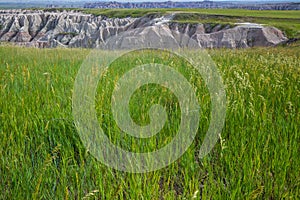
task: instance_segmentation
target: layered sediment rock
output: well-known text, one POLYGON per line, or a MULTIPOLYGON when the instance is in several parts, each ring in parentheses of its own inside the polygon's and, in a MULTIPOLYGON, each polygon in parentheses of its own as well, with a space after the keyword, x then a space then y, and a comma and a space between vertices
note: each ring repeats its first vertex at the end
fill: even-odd
POLYGON ((53 12, 18 10, 2 10, 0 13, 0 41, 4 41, 13 42, 21 45, 50 48, 59 46, 66 47, 72 47, 93 48, 98 47, 125 48, 153 46, 151 43, 163 48, 174 47, 184 47, 192 45, 201 48, 244 48, 256 46, 270 46, 278 44, 287 40, 287 39, 281 31, 273 27, 267 27, 255 24, 237 24, 234 28, 229 25, 194 24, 172 22, 173 15, 162 16, 150 15, 139 18, 109 18, 101 16, 96 16, 73 11, 69 12, 53 12))

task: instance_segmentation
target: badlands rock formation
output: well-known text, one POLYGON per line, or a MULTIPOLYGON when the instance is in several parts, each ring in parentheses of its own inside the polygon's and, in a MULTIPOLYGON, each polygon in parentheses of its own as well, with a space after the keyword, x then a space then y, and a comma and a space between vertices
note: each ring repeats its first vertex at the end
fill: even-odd
POLYGON ((185 47, 191 46, 199 48, 244 48, 256 46, 270 46, 278 44, 287 40, 287 39, 281 31, 273 27, 267 27, 256 24, 238 24, 234 27, 227 25, 221 25, 213 26, 210 24, 187 24, 172 22, 173 15, 161 16, 150 15, 139 18, 109 18, 101 16, 96 16, 73 11, 69 12, 50 12, 26 10, 0 10, 0 41, 6 41, 15 43, 20 45, 40 47, 41 48, 61 47, 106 48, 131 48, 153 46, 162 48, 185 47))

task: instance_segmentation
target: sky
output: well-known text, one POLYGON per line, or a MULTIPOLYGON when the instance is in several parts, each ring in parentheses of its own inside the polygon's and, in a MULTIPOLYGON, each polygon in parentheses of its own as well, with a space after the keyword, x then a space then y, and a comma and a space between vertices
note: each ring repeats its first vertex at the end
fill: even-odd
MULTIPOLYGON (((51 2, 55 1, 68 2, 93 2, 102 1, 100 0, 0 0, 0 2, 36 2, 51 2)), ((277 1, 286 2, 300 2, 300 0, 212 0, 215 1, 239 1, 256 2, 261 2, 263 1, 268 2, 273 1, 273 2, 277 1)), ((169 0, 101 0, 104 1, 110 1, 127 2, 141 2, 145 1, 150 2, 167 1, 169 0)), ((174 1, 203 1, 201 0, 171 0, 174 1)))
MULTIPOLYGON (((29 2, 40 2, 38 3, 47 2, 59 2, 57 1, 64 2, 95 2, 102 1, 100 0, 0 0, 0 3, 5 3, 20 2, 24 3, 29 2)), ((243 2, 241 1, 254 2, 273 2, 277 1, 282 2, 300 2, 300 0, 212 0, 215 1, 232 1, 239 2, 237 1, 243 2)), ((103 1, 109 1, 128 2, 154 2, 163 1, 167 1, 169 0, 101 0, 103 1)), ((203 1, 201 0, 171 0, 174 1, 203 1)))

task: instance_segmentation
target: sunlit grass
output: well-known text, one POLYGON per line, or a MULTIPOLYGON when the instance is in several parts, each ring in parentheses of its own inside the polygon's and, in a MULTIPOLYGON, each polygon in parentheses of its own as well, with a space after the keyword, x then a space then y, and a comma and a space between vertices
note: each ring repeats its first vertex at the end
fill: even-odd
MULTIPOLYGON (((89 51, 81 49, 37 49, 0 46, 0 169, 0 199, 172 199, 192 199, 195 195, 197 199, 279 199, 284 198, 299 199, 300 195, 299 126, 300 86, 300 47, 286 48, 259 48, 240 50, 210 50, 209 53, 217 65, 225 83, 227 94, 227 116, 221 139, 210 154, 202 160, 197 159, 197 154, 210 118, 203 115, 196 140, 183 157, 165 169, 145 174, 131 174, 113 170, 98 162, 88 153, 82 144, 74 126, 71 107, 73 85, 78 70, 89 51)), ((128 137, 123 138, 119 145, 134 151, 152 150, 169 141, 171 136, 168 132, 175 132, 178 114, 176 98, 167 90, 153 86, 140 88, 133 98, 130 107, 134 119, 140 124, 149 123, 147 108, 153 103, 159 102, 168 107, 170 119, 174 124, 165 129, 164 135, 146 142, 133 140, 128 137)), ((109 107, 98 92, 96 100, 99 121, 110 130, 112 138, 118 144, 119 139, 114 132, 118 130, 109 112, 109 107), (104 111, 105 117, 101 118, 100 111, 104 111)), ((199 75, 189 70, 182 71, 196 87, 201 88, 196 92, 206 115, 209 110, 209 97, 199 75)), ((123 72, 116 63, 109 73, 112 77, 108 76, 98 90, 104 89, 109 93, 116 75, 123 72)), ((125 66, 129 66, 130 59, 118 61, 125 66)))

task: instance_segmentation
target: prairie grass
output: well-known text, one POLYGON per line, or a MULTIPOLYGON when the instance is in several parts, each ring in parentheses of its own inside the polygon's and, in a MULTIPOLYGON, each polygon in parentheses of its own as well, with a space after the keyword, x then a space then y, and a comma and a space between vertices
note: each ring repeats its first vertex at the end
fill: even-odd
MULTIPOLYGON (((79 49, 39 49, 4 46, 0 46, 0 188, 0 199, 202 199, 300 199, 300 193, 300 147, 299 115, 300 97, 300 47, 259 48, 240 50, 231 50, 221 49, 208 51, 221 73, 227 91, 227 113, 225 125, 219 141, 210 154, 201 160, 196 157, 209 122, 210 98, 200 76, 183 64, 174 63, 196 88, 197 96, 203 111, 197 136, 193 144, 181 158, 166 168, 145 174, 132 174, 113 170, 98 162, 83 146, 75 128, 72 115, 72 94, 75 77, 89 50, 79 49)), ((101 91, 110 92, 115 82, 115 77, 122 73, 138 60, 127 58, 114 65, 98 87, 96 106, 99 121, 114 142, 124 148, 134 151, 151 151, 168 143, 177 129, 179 109, 176 99, 167 89, 151 85, 139 89, 133 97, 130 106, 132 116, 138 124, 149 124, 147 109, 154 103, 160 103, 165 106, 169 117, 168 124, 160 135, 147 141, 134 140, 129 137, 119 138, 115 123, 109 110, 107 100, 101 91), (118 68, 119 64, 126 67, 118 68)), ((161 59, 168 64, 168 59, 161 59)))

